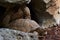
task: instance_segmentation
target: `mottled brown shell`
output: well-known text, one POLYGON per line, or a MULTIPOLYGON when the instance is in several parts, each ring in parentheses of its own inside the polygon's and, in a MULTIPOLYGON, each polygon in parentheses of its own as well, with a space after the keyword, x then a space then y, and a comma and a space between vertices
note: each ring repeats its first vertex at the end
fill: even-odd
POLYGON ((8 27, 14 29, 20 30, 26 32, 31 32, 29 31, 34 30, 39 27, 40 27, 35 21, 27 19, 18 19, 10 23, 8 27))

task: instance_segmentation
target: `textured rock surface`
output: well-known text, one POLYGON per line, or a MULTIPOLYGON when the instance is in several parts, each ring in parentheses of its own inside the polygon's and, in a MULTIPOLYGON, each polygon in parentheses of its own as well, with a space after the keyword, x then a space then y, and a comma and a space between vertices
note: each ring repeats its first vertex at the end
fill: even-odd
POLYGON ((38 40, 38 35, 37 37, 38 34, 36 32, 32 33, 27 33, 15 30, 5 28, 1 28, 0 31, 0 40, 38 40))
MULTIPOLYGON (((6 3, 0 3, 1 5, 0 6, 4 7, 6 9, 2 9, 6 11, 5 12, 0 14, 2 14, 2 16, 0 16, 0 17, 4 17, 2 19, 0 18, 2 21, 0 21, 1 22, 0 26, 4 24, 10 23, 8 22, 18 19, 22 19, 20 18, 25 19, 31 19, 30 11, 28 7, 26 5, 25 3, 24 5, 25 1, 31 1, 29 0, 15 0, 16 1, 24 1, 24 3, 22 4, 8 3, 4 4, 6 3)), ((12 1, 14 1, 14 0, 9 0, 12 1)), ((1 0, 0 0, 0 1, 4 2, 1 0)), ((8 0, 6 0, 8 1, 10 1, 8 0)))
POLYGON ((52 0, 42 0, 46 3, 47 3, 51 1, 52 0))
POLYGON ((46 35, 44 40, 60 40, 60 25, 59 27, 57 26, 58 27, 49 28, 47 31, 47 35, 46 35))
POLYGON ((46 6, 47 6, 47 12, 49 12, 49 14, 53 15, 53 16, 55 20, 58 25, 60 24, 60 0, 50 0, 52 1, 48 2, 46 6))
MULTIPOLYGON (((35 16, 34 16, 36 21, 40 24, 41 27, 42 25, 42 28, 46 28, 53 25, 54 24, 55 26, 56 23, 54 18, 53 15, 52 15, 47 12, 46 11, 47 7, 46 9, 46 6, 48 3, 46 4, 44 1, 44 0, 33 0, 31 1, 32 7, 32 11, 33 11, 35 16), (37 6, 37 4, 38 4, 38 5, 37 6)), ((47 2, 48 1, 49 2, 49 0, 45 0, 47 2)), ((33 13, 32 12, 32 14, 33 14, 33 13)))
POLYGON ((10 8, 10 11, 8 8, 8 11, 7 11, 5 16, 4 17, 2 21, 2 24, 6 25, 11 22, 18 19, 31 19, 31 16, 30 11, 28 7, 18 6, 16 4, 15 8, 13 7, 14 8, 10 8))
POLYGON ((16 3, 21 4, 26 2, 27 4, 31 2, 31 0, 0 0, 1 3, 8 3, 6 2, 12 3, 16 3))

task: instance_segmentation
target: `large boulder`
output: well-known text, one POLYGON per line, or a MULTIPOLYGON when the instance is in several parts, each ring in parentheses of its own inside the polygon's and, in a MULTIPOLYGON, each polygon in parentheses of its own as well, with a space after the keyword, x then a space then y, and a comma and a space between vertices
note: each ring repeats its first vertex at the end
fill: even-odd
MULTIPOLYGON (((43 27, 41 28, 47 28, 53 25, 56 25, 56 22, 53 16, 54 15, 49 14, 49 12, 46 12, 47 8, 45 7, 49 4, 47 3, 51 0, 32 0, 31 2, 32 12, 34 12, 34 14, 32 13, 33 14, 32 16, 33 18, 32 19, 36 20, 39 24, 39 25, 43 27)), ((53 10, 52 9, 52 11, 53 11, 53 10)))
POLYGON ((31 0, 0 0, 1 3, 17 3, 18 4, 27 3, 27 4, 31 2, 31 0))
POLYGON ((25 19, 31 19, 30 12, 29 8, 26 6, 26 3, 31 1, 30 0, 0 0, 0 6, 3 7, 2 9, 5 11, 1 13, 0 14, 2 14, 0 17, 1 21, 0 19, 0 25, 1 27, 4 23, 4 21, 6 25, 8 21, 8 24, 10 20, 11 21, 17 19, 22 19, 20 18, 25 19), (22 4, 17 4, 20 2, 22 4), (9 2, 12 1, 12 3, 9 2), (3 9, 4 7, 6 9, 3 9))
POLYGON ((60 26, 55 26, 57 27, 48 28, 46 32, 47 32, 46 36, 45 36, 44 40, 60 40, 60 26))
POLYGON ((0 40, 38 40, 38 36, 37 32, 32 33, 28 33, 16 30, 9 29, 5 28, 1 28, 0 31, 0 40))
POLYGON ((60 24, 60 0, 50 0, 50 2, 46 3, 46 6, 47 10, 46 11, 51 15, 52 15, 58 25, 60 24))

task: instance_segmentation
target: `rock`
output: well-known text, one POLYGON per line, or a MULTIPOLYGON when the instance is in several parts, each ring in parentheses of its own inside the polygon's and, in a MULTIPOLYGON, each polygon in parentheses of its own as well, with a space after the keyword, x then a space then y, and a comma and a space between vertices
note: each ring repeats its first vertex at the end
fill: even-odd
POLYGON ((42 0, 46 3, 50 2, 50 0, 42 0))
POLYGON ((44 40, 60 40, 60 26, 55 26, 57 27, 48 28, 47 33, 44 40))
POLYGON ((5 17, 4 17, 2 22, 4 23, 2 24, 8 24, 8 23, 17 19, 31 19, 31 16, 30 11, 28 7, 18 6, 18 5, 14 7, 16 8, 12 7, 12 9, 8 9, 8 11, 6 11, 6 13, 5 17))
POLYGON ((47 8, 47 12, 52 15, 58 25, 60 24, 60 0, 51 0, 51 2, 47 3, 48 5, 45 5, 48 6, 47 8), (49 6, 48 5, 49 5, 49 6))
POLYGON ((37 37, 38 34, 34 33, 36 32, 32 33, 26 33, 21 31, 15 30, 4 28, 0 28, 0 40, 38 40, 38 35, 37 37))
POLYGON ((3 38, 0 34, 0 40, 3 40, 3 38))
POLYGON ((28 4, 32 1, 30 0, 0 0, 1 3, 8 3, 6 2, 11 3, 15 3, 19 4, 26 3, 28 4))
MULTIPOLYGON (((31 2, 32 5, 31 6, 32 7, 32 10, 34 12, 34 14, 33 13, 30 13, 33 14, 32 16, 33 18, 32 19, 36 20, 41 27, 41 28, 47 28, 53 25, 53 24, 56 25, 56 22, 54 18, 53 15, 50 14, 48 12, 46 12, 47 8, 46 7, 48 5, 48 3, 44 3, 47 2, 47 1, 50 2, 50 0, 45 0, 45 2, 44 2, 44 0, 33 0, 31 2), (37 4, 39 4, 37 5, 37 4), (33 16, 34 15, 34 16, 33 16)), ((53 10, 52 11, 53 11, 53 10)))
POLYGON ((13 3, 15 4, 8 3, 4 4, 3 2, 1 6, 5 8, 6 8, 4 14, 2 13, 1 12, 2 16, 0 16, 0 17, 4 17, 0 20, 2 20, 1 23, 1 25, 6 25, 10 22, 17 19, 31 19, 31 16, 29 8, 25 5, 27 4, 17 4, 13 3))
POLYGON ((31 19, 31 16, 29 8, 26 6, 24 8, 24 4, 23 6, 19 6, 18 11, 17 9, 15 10, 13 9, 14 10, 9 13, 11 15, 11 19, 9 20, 21 19, 31 19), (16 10, 17 10, 17 12, 15 12, 16 10))

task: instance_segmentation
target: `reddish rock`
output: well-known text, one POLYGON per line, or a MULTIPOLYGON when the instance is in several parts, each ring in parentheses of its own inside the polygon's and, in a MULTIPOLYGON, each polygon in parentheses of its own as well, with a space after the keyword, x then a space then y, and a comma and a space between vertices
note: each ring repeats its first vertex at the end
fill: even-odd
POLYGON ((46 35, 44 40, 60 40, 60 27, 56 26, 58 27, 49 28, 51 29, 47 31, 47 35, 46 35))
POLYGON ((52 15, 58 25, 60 24, 60 0, 52 0, 46 4, 49 4, 45 6, 47 6, 47 12, 52 15))
POLYGON ((20 5, 16 4, 18 5, 14 5, 10 4, 11 5, 6 5, 6 7, 8 7, 5 13, 3 14, 5 14, 3 19, 2 22, 3 27, 5 25, 7 25, 11 22, 17 19, 31 19, 31 18, 30 14, 31 16, 29 8, 24 4, 20 5))

